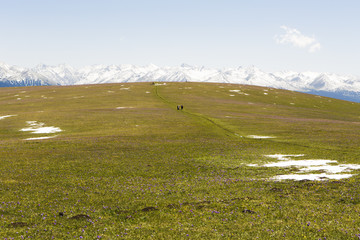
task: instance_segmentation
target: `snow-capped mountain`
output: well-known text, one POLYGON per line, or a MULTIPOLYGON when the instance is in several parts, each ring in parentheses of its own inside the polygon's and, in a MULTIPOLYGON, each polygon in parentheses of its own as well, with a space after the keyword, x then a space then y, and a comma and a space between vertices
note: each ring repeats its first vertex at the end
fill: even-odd
POLYGON ((99 65, 89 66, 78 69, 72 67, 64 64, 56 66, 40 65, 30 69, 10 65, 0 62, 0 87, 21 86, 56 85, 68 85, 91 84, 133 82, 157 82, 161 81, 176 82, 212 82, 225 83, 244 84, 278 88, 315 94, 353 101, 360 102, 360 77, 349 75, 341 75, 329 73, 303 72, 284 71, 271 73, 265 72, 255 67, 244 67, 221 69, 217 69, 186 65, 186 64, 176 67, 159 67, 152 64, 145 66, 130 65, 126 64, 122 65, 99 65))

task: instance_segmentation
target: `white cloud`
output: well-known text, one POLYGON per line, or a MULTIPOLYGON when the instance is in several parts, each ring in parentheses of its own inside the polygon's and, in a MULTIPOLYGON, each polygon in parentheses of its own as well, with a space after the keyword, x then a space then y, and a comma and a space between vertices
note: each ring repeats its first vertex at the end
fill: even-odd
POLYGON ((296 29, 285 26, 281 26, 282 29, 285 30, 285 34, 283 34, 279 36, 275 35, 275 41, 279 44, 289 44, 295 47, 307 49, 311 53, 321 49, 321 44, 313 37, 306 36, 296 29))

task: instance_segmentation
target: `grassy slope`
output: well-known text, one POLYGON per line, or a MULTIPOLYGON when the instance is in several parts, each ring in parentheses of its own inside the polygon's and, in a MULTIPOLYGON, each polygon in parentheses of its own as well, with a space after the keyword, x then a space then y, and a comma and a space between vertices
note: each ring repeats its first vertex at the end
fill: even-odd
POLYGON ((355 238, 360 232, 359 177, 355 176, 347 180, 319 182, 273 182, 266 179, 275 175, 291 173, 298 169, 283 169, 246 167, 246 163, 262 163, 269 160, 263 154, 305 154, 307 158, 334 159, 342 163, 359 163, 359 104, 287 91, 252 86, 193 83, 170 83, 166 85, 156 86, 145 83, 60 87, 0 88, 0 116, 12 114, 16 116, 0 120, 0 236, 18 239, 31 237, 37 239, 97 238, 112 239, 122 237, 132 239, 136 238, 227 239, 281 238, 290 239, 307 237, 312 239, 325 238, 336 239, 355 238), (26 126, 26 121, 37 121, 64 129, 56 138, 36 141, 23 141, 36 134, 18 131, 26 126), (239 137, 249 135, 270 135, 278 138, 263 140, 239 137), (184 104, 184 111, 176 110, 176 104, 184 104), (228 90, 240 90, 248 95, 235 93, 228 90), (92 219, 87 219, 79 214, 87 215, 92 219), (63 212, 65 216, 59 216, 58 212, 63 212), (116 107, 133 107, 121 109, 116 107))

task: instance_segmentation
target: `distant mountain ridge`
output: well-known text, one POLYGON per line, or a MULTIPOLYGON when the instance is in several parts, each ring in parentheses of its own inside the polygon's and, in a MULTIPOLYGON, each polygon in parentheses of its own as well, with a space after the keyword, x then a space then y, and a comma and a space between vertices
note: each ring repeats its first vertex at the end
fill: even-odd
POLYGON ((245 67, 218 69, 186 65, 186 64, 176 67, 159 67, 155 65, 140 66, 127 64, 119 65, 99 65, 89 66, 77 69, 65 64, 55 66, 39 65, 33 68, 26 68, 0 63, 0 87, 29 86, 56 85, 71 85, 112 83, 135 82, 209 82, 226 83, 243 84, 277 88, 309 93, 318 95, 325 96, 351 101, 360 102, 360 77, 349 75, 341 75, 329 73, 303 72, 298 72, 288 71, 269 73, 263 71, 255 67, 245 67))

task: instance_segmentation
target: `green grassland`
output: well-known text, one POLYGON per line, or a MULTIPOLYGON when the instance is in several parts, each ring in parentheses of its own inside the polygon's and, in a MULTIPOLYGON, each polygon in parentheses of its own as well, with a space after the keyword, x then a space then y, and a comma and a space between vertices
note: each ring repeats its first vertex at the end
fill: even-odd
POLYGON ((0 239, 222 239, 359 239, 360 230, 360 170, 354 170, 352 178, 323 181, 274 181, 269 179, 277 175, 298 172, 296 167, 286 168, 252 167, 246 164, 263 164, 273 160, 263 156, 269 154, 305 154, 304 158, 337 160, 341 164, 360 164, 360 104, 283 90, 241 85, 200 83, 169 83, 165 85, 145 83, 9 88, 0 88, 0 116, 17 115, 0 120, 0 239), (61 128, 62 132, 51 134, 35 134, 18 130, 27 127, 26 121, 36 121, 61 128), (57 135, 55 138, 29 141, 23 139, 34 137, 57 135), (270 139, 251 139, 247 135, 276 136, 270 139), (176 105, 184 105, 184 110, 176 111, 176 105))

